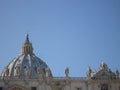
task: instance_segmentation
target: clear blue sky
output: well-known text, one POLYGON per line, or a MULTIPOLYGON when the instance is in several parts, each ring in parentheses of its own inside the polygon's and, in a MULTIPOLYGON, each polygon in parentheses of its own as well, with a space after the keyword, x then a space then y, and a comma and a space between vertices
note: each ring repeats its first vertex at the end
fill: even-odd
POLYGON ((22 44, 25 40, 25 35, 28 31, 30 37, 30 41, 32 42, 35 54, 39 57, 46 62, 51 69, 54 76, 64 76, 64 68, 69 67, 71 76, 86 76, 86 69, 89 65, 94 71, 98 69, 100 63, 103 61, 108 64, 109 68, 111 68, 114 72, 117 68, 120 72, 120 0, 0 0, 0 73, 4 67, 15 57, 19 55, 22 44))

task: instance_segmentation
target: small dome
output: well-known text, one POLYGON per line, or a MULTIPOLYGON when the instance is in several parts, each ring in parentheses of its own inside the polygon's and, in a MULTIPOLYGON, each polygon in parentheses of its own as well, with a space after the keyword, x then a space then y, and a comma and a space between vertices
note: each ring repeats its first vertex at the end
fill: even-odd
POLYGON ((17 57, 12 60, 3 70, 1 75, 4 76, 18 76, 23 77, 27 76, 28 78, 28 76, 33 77, 39 77, 37 76, 44 77, 52 77, 51 71, 49 67, 48 67, 46 63, 36 56, 33 52, 32 44, 29 42, 29 38, 27 33, 26 40, 23 44, 21 51, 21 54, 17 57))

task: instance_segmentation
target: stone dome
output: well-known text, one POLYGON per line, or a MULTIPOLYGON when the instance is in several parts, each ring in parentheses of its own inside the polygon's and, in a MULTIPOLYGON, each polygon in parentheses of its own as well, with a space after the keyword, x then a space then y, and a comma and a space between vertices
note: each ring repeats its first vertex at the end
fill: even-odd
POLYGON ((26 41, 23 43, 20 55, 19 55, 10 62, 3 70, 1 75, 4 76, 14 76, 18 77, 16 76, 23 77, 52 77, 52 74, 50 69, 46 63, 35 55, 33 52, 32 44, 29 40, 28 33, 26 36, 26 41))

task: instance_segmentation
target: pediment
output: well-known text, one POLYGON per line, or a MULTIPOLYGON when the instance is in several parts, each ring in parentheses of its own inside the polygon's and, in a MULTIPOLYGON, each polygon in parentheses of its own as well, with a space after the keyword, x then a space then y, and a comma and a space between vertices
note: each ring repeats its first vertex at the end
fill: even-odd
POLYGON ((111 71, 105 70, 100 70, 94 74, 93 77, 95 79, 114 79, 115 78, 115 74, 111 71))
POLYGON ((95 79, 116 79, 116 77, 115 73, 110 70, 107 66, 106 64, 102 64, 101 66, 100 64, 100 69, 94 73, 92 78, 95 79))

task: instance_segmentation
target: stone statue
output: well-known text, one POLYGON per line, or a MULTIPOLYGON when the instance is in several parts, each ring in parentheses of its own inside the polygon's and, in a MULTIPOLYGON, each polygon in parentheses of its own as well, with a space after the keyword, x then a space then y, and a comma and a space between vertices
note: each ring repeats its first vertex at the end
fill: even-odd
POLYGON ((119 71, 117 69, 115 73, 117 79, 118 77, 119 79, 119 71))
POLYGON ((18 76, 20 75, 20 66, 16 66, 15 71, 15 75, 18 76))
POLYGON ((100 63, 100 69, 103 70, 101 69, 108 70, 107 63, 106 65, 103 61, 101 65, 100 63))
POLYGON ((48 67, 46 70, 46 76, 47 78, 50 77, 50 69, 48 67))
POLYGON ((90 67, 88 67, 87 72, 87 77, 89 77, 90 79, 92 71, 90 67))
POLYGON ((37 73, 39 77, 42 77, 42 70, 39 68, 37 68, 37 73))
POLYGON ((65 73, 66 77, 69 77, 69 70, 68 66, 65 70, 65 73))

